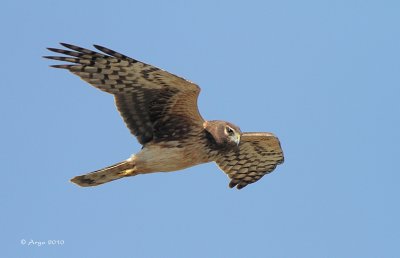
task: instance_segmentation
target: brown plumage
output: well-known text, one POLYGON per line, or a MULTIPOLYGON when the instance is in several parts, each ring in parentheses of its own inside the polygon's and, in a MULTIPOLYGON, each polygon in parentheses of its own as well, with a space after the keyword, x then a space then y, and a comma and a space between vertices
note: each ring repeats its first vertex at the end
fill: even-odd
POLYGON ((94 45, 101 53, 68 44, 61 43, 67 50, 52 48, 47 49, 67 56, 45 56, 50 59, 69 62, 73 64, 53 65, 51 67, 66 69, 75 74, 96 88, 114 95, 116 106, 130 131, 143 146, 141 151, 126 160, 94 172, 80 176, 74 177, 71 181, 81 186, 94 186, 129 176, 157 172, 166 172, 179 170, 196 165, 213 161, 231 178, 230 187, 241 188, 260 179, 264 175, 274 170, 277 165, 283 162, 283 155, 278 138, 269 133, 242 133, 238 127, 228 122, 222 121, 205 121, 198 112, 197 101, 200 89, 197 85, 182 78, 155 67, 136 60, 101 46, 94 45))

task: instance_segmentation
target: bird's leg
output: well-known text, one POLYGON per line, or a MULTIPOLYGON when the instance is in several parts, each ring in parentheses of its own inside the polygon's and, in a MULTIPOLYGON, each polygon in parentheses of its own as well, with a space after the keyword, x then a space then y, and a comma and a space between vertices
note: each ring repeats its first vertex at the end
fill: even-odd
POLYGON ((127 170, 126 170, 123 172, 125 177, 133 176, 137 175, 137 172, 136 174, 135 169, 129 169, 127 170))

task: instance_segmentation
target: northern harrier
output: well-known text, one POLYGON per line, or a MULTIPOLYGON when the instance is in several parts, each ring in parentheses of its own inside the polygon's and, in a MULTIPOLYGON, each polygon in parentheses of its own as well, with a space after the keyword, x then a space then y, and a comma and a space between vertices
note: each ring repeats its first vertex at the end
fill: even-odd
POLYGON ((214 161, 228 176, 231 180, 229 186, 240 189, 251 183, 255 182, 268 173, 272 172, 278 164, 282 163, 284 159, 279 140, 272 133, 257 132, 242 132, 239 128, 231 123, 223 121, 205 121, 198 112, 197 101, 200 89, 197 85, 182 78, 163 70, 131 58, 104 47, 96 45, 94 47, 104 53, 93 51, 65 43, 61 43, 67 50, 52 48, 47 49, 67 56, 46 56, 45 58, 69 62, 74 64, 51 65, 52 67, 66 69, 78 76, 96 88, 114 95, 116 105, 127 126, 131 132, 143 146, 141 151, 126 160, 105 168, 83 175, 72 178, 72 182, 81 186, 95 186, 125 177, 156 172, 167 172, 179 170, 203 163, 214 161))

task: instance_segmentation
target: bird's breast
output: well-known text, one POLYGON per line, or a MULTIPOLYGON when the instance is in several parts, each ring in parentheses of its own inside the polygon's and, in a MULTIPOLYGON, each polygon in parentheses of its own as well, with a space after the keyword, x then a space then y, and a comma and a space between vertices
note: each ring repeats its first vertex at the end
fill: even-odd
POLYGON ((132 157, 135 161, 137 171, 142 173, 159 172, 166 172, 179 170, 203 163, 210 162, 210 161, 204 147, 200 144, 186 144, 183 148, 179 142, 170 142, 166 143, 158 143, 145 145, 145 147, 137 154, 132 157))

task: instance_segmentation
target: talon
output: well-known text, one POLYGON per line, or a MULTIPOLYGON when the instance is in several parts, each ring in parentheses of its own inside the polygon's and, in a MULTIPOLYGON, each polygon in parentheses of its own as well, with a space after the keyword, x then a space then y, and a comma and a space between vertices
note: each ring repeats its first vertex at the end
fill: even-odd
POLYGON ((125 177, 137 175, 134 173, 134 169, 128 169, 123 172, 123 173, 125 177))

